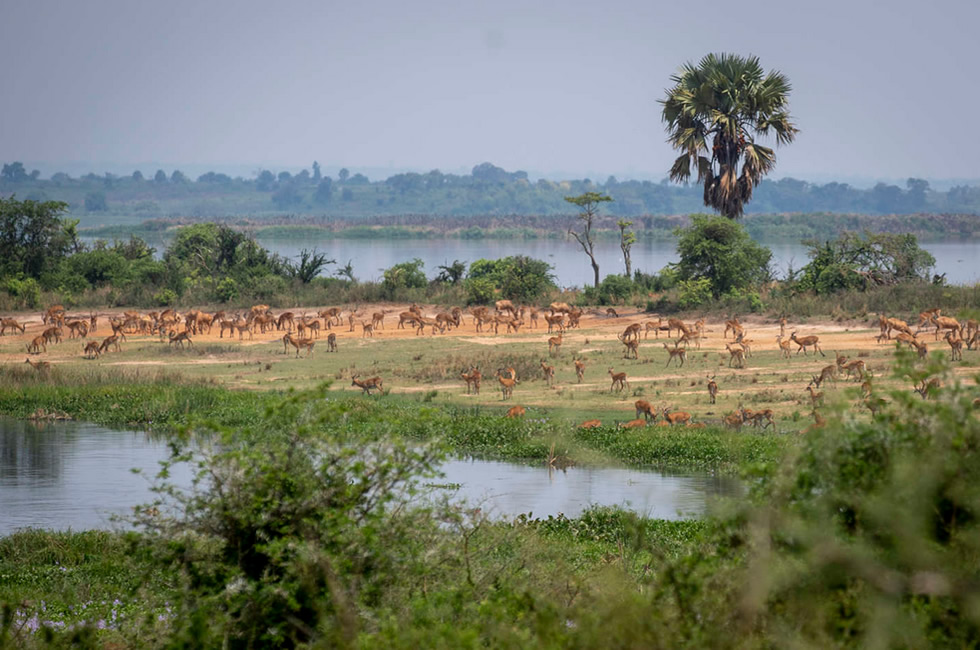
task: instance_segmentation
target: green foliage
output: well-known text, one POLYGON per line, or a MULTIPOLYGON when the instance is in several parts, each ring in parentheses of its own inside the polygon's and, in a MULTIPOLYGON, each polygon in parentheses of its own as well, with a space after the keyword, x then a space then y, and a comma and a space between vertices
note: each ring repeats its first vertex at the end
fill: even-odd
POLYGON ((38 278, 44 270, 54 267, 67 255, 78 248, 75 228, 77 222, 67 222, 60 219, 69 206, 65 203, 55 201, 39 202, 30 200, 20 201, 13 197, 7 198, 0 197, 0 276, 23 274, 29 277, 38 278))
POLYGON ((170 289, 163 289, 153 294, 153 300, 156 305, 163 307, 175 305, 178 298, 177 293, 170 289))
POLYGON ((90 192, 85 197, 84 204, 86 211, 95 212, 104 212, 108 210, 108 207, 105 194, 102 192, 90 192))
POLYGON ((330 264, 335 264, 337 260, 327 259, 326 254, 318 253, 315 248, 312 250, 304 249, 301 251, 299 263, 293 270, 294 277, 298 279, 304 284, 309 284, 312 280, 318 276, 324 267, 330 264))
POLYGON ((386 293, 389 297, 393 297, 398 290, 403 289, 424 288, 427 284, 427 280, 423 270, 424 263, 419 257, 412 260, 397 264, 383 271, 383 286, 386 293))
POLYGON ((703 306, 711 300, 712 296, 712 287, 711 282, 708 278, 702 277, 681 281, 678 285, 678 306, 682 309, 692 309, 703 306))
POLYGON ((834 240, 821 243, 809 241, 811 262, 802 269, 797 289, 823 294, 878 285, 887 285, 905 282, 928 280, 930 272, 935 263, 933 256, 919 247, 916 237, 910 234, 873 233, 865 232, 863 236, 856 233, 845 233, 834 240))
POLYGON ((492 301, 498 291, 501 298, 528 302, 536 300, 550 290, 555 288, 551 266, 545 262, 524 256, 512 256, 495 260, 479 259, 471 264, 465 285, 470 303, 487 303, 492 301))
POLYGON ((217 285, 214 293, 217 300, 222 303, 226 303, 236 300, 239 296, 239 290, 238 285, 233 277, 224 277, 217 285))
POLYGON ((464 282, 464 286, 467 296, 467 304, 488 304, 493 302, 496 298, 496 286, 493 280, 487 277, 471 277, 464 282))
POLYGON ((678 277, 683 280, 708 279, 711 293, 716 297, 736 289, 755 287, 762 283, 769 275, 768 266, 772 256, 770 251, 752 240, 741 225, 725 218, 705 215, 693 215, 691 227, 677 230, 678 240, 677 248, 680 259, 677 265, 678 277))
POLYGON ((465 275, 467 267, 466 263, 457 259, 450 264, 438 266, 439 273, 436 279, 439 282, 449 283, 453 285, 458 285, 465 275))
POLYGON ((40 294, 40 287, 37 281, 32 278, 21 279, 14 277, 10 277, 5 280, 3 288, 11 297, 16 299, 18 304, 26 308, 35 308, 39 306, 41 301, 40 294))
POLYGON ((599 304, 604 305, 621 304, 629 299, 634 289, 634 285, 628 276, 614 275, 607 275, 603 280, 598 289, 598 300, 599 304))

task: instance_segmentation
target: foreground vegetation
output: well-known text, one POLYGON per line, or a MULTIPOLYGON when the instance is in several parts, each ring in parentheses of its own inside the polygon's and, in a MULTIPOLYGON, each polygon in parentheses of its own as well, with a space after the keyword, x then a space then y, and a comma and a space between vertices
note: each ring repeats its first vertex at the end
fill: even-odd
MULTIPOLYGON (((659 523, 616 510, 595 509, 578 518, 489 522, 476 511, 438 503, 420 507, 412 495, 444 452, 443 436, 419 436, 416 428, 451 423, 454 416, 420 408, 412 425, 396 426, 409 412, 394 404, 331 398, 322 390, 285 396, 249 425, 199 424, 174 441, 172 464, 188 462, 213 489, 185 494, 160 479, 159 492, 169 500, 134 514, 136 532, 125 534, 24 532, 0 540, 0 641, 25 647, 53 644, 226 647, 327 647, 601 647, 972 646, 980 633, 980 530, 980 422, 975 414, 976 386, 958 382, 939 358, 922 365, 900 354, 895 371, 905 378, 943 376, 947 383, 928 401, 906 390, 890 392, 874 419, 858 419, 841 409, 788 445, 779 462, 741 464, 753 487, 751 497, 700 522, 659 523), (217 436, 220 446, 193 444, 217 436)), ((508 423, 496 433, 528 440, 522 424, 508 423)), ((604 433, 576 435, 591 445, 604 433)), ((69 396, 66 385, 48 389, 69 396)))

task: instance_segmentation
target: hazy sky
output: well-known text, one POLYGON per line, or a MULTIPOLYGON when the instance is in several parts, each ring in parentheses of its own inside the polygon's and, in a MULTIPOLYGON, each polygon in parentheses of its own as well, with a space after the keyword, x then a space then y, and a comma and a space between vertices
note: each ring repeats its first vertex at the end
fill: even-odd
POLYGON ((93 162, 150 167, 150 163, 197 164, 220 168, 325 166, 465 170, 481 162, 560 177, 663 177, 675 155, 666 143, 658 102, 678 66, 712 51, 759 55, 764 67, 782 70, 792 82, 791 111, 801 131, 795 144, 779 149, 776 175, 823 180, 831 178, 980 177, 975 152, 980 136, 960 119, 980 107, 980 3, 972 0, 922 2, 849 0, 690 2, 564 0, 559 2, 427 0, 280 2, 245 0, 144 1, 2 0, 0 11, 0 161, 93 162))

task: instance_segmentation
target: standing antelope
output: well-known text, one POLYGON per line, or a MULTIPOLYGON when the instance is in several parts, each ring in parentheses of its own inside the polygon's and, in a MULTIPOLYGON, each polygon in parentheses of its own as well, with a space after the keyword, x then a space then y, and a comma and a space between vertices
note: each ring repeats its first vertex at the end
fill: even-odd
POLYGON ((625 347, 624 359, 629 359, 631 355, 633 359, 638 359, 638 354, 639 340, 635 339, 631 339, 623 342, 625 347))
POLYGON ((461 373, 461 377, 466 383, 466 388, 467 394, 470 394, 471 386, 473 387, 475 393, 479 395, 482 376, 478 368, 472 367, 469 373, 463 372, 461 373))
POLYGON ((552 333, 554 328, 557 327, 560 332, 564 332, 564 314, 559 314, 553 315, 545 315, 545 319, 548 324, 548 333, 552 333))
POLYGON ((742 326, 739 322, 736 315, 730 320, 725 320, 725 328, 723 338, 727 338, 728 333, 730 330, 735 338, 739 333, 743 330, 742 326))
POLYGON ((376 376, 376 377, 366 379, 362 381, 358 379, 359 375, 352 375, 352 382, 351 386, 355 386, 359 387, 370 396, 370 390, 375 389, 382 393, 383 387, 381 378, 376 376))
POLYGON ((337 344, 336 342, 337 338, 335 332, 330 332, 327 337, 327 352, 337 352, 337 344))
POLYGON ((385 311, 377 312, 372 314, 372 325, 375 330, 379 328, 384 329, 384 323, 385 311))
POLYGON ((824 393, 815 391, 811 382, 806 389, 809 393, 811 401, 812 406, 815 407, 819 404, 823 402, 824 393))
POLYGON ((43 336, 39 336, 32 339, 31 343, 27 347, 27 352, 29 353, 40 354, 41 350, 46 351, 46 345, 47 341, 43 336))
POLYGON ((502 393, 502 399, 505 400, 509 397, 512 397, 514 386, 519 383, 515 376, 514 376, 512 372, 511 377, 503 377, 499 370, 498 370, 495 375, 500 385, 502 393))
POLYGON ((170 333, 169 340, 169 345, 174 345, 175 343, 179 345, 182 350, 185 342, 190 346, 192 343, 189 332, 186 329, 178 334, 170 333))
POLYGON ((611 377, 611 382, 610 393, 618 384, 618 390, 629 389, 629 384, 627 380, 627 373, 623 372, 615 373, 612 368, 608 368, 608 373, 611 377))
POLYGON ((707 387, 711 404, 715 404, 718 391, 718 386, 713 375, 709 380, 707 387))
POLYGON ((574 360, 574 365, 578 383, 582 383, 584 378, 585 366, 584 362, 579 360, 574 360))
POLYGON ((119 345, 120 335, 118 334, 114 334, 104 339, 99 348, 101 352, 107 352, 110 346, 114 347, 116 351, 120 351, 121 349, 119 345))
POLYGON ((677 347, 669 348, 665 342, 663 345, 665 350, 669 352, 669 357, 665 367, 669 367, 672 360, 679 357, 680 363, 680 367, 683 367, 686 356, 686 348, 677 347))
POLYGON ((669 318, 667 323, 668 327, 667 331, 668 333, 668 338, 671 338, 671 332, 673 329, 677 329, 679 334, 686 334, 690 332, 690 330, 686 324, 682 320, 674 318, 669 318))
POLYGON ((797 356, 802 349, 805 356, 807 355, 806 348, 811 346, 823 356, 826 356, 818 345, 819 337, 814 335, 806 336, 802 338, 797 338, 795 330, 790 336, 790 340, 794 342, 798 345, 797 356))
POLYGON ((789 358, 791 354, 791 340, 783 340, 783 335, 781 334, 776 337, 777 343, 780 349, 781 356, 784 358, 789 358))
POLYGON ((563 342, 563 333, 559 333, 558 337, 552 337, 548 339, 549 347, 549 354, 552 356, 558 356, 560 353, 560 349, 563 342))
POLYGON ((96 341, 90 341, 84 346, 83 351, 84 355, 88 358, 97 358, 100 354, 99 343, 96 341))
POLYGON ((951 361, 962 360, 962 350, 964 343, 963 338, 955 338, 952 331, 946 334, 945 338, 951 349, 951 361))
POLYGON ((308 357, 314 352, 315 341, 309 338, 303 339, 295 338, 290 332, 283 336, 284 348, 284 354, 287 354, 288 345, 292 345, 295 349, 297 359, 299 356, 300 349, 305 348, 307 349, 306 357, 308 357))
POLYGON ((362 338, 369 336, 373 338, 374 334, 374 329, 373 324, 366 321, 361 321, 362 329, 362 338))
POLYGON ((544 376, 545 380, 549 386, 553 385, 554 379, 554 375, 555 371, 554 366, 547 365, 544 360, 541 360, 541 366, 544 376))
POLYGON ((823 367, 819 375, 812 378, 812 383, 819 389, 821 384, 828 379, 830 379, 836 383, 837 364, 823 367))
POLYGON ((47 361, 32 361, 29 357, 24 361, 31 366, 36 370, 40 372, 43 371, 47 371, 50 367, 50 363, 47 361))
POLYGON ((736 344, 730 344, 731 343, 725 345, 730 355, 729 367, 734 367, 737 361, 737 368, 744 368, 745 364, 745 353, 744 349, 736 344))
POLYGON ((935 341, 939 339, 940 331, 947 329, 958 336, 962 328, 958 321, 954 318, 946 317, 942 317, 934 314, 931 319, 931 321, 936 327, 935 341))

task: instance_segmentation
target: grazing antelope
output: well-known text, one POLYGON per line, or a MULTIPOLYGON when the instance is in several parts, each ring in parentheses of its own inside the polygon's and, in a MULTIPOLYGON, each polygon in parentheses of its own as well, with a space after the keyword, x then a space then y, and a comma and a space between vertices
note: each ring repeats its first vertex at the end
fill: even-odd
POLYGON ((907 334, 903 332, 899 332, 896 336, 894 340, 900 343, 903 343, 907 345, 912 348, 917 348, 917 339, 912 335, 907 334))
POLYGON ((712 376, 707 384, 707 388, 709 395, 710 403, 715 405, 716 401, 716 397, 718 393, 718 386, 714 379, 714 376, 712 376))
POLYGON ((117 352, 121 350, 119 343, 121 334, 114 334, 104 339, 100 346, 100 352, 107 352, 110 346, 114 348, 117 352))
POLYGON ((745 352, 746 358, 752 358, 751 345, 754 341, 751 339, 744 339, 744 330, 738 334, 734 342, 742 347, 745 352))
POLYGON ((563 333, 559 333, 558 337, 552 337, 548 339, 549 347, 549 354, 552 356, 558 356, 560 353, 560 349, 563 342, 563 333))
POLYGON ((781 356, 784 358, 789 358, 791 354, 791 340, 783 340, 783 335, 781 334, 776 337, 777 343, 780 349, 781 356))
POLYGON ((99 343, 96 341, 90 341, 83 347, 83 352, 86 357, 91 359, 96 358, 100 355, 99 343))
POLYGON ((541 366, 545 380, 549 386, 553 385, 554 379, 554 375, 555 371, 554 366, 547 365, 542 359, 541 366))
POLYGON ((805 356, 807 356, 806 348, 813 346, 822 356, 826 356, 818 345, 819 337, 814 335, 806 336, 802 338, 797 338, 795 330, 790 336, 790 340, 794 342, 799 346, 796 354, 798 355, 800 351, 803 351, 805 356))
POLYGON ((668 328, 667 330, 668 334, 668 338, 671 338, 671 332, 673 329, 677 329, 679 334, 687 334, 691 331, 686 324, 679 319, 673 318, 668 318, 668 328))
POLYGON ((82 320, 67 322, 66 324, 69 330, 69 338, 86 338, 88 333, 88 326, 86 321, 82 320))
POLYGON ((513 304, 510 300, 497 300, 495 303, 495 308, 497 312, 509 312, 512 318, 518 318, 518 310, 513 304))
POLYGON ((170 333, 169 338, 169 344, 171 345, 178 344, 182 350, 185 342, 189 345, 193 345, 189 333, 186 329, 178 334, 170 333))
POLYGON ((683 367, 687 352, 686 348, 680 347, 676 347, 672 348, 668 347, 666 343, 663 344, 665 350, 670 354, 665 367, 668 367, 673 359, 678 358, 680 367, 683 367))
POLYGON ((295 349, 297 358, 299 357, 299 353, 302 348, 306 348, 307 352, 306 357, 308 357, 313 353, 315 345, 314 339, 306 338, 303 339, 294 337, 291 333, 288 333, 281 338, 284 343, 284 354, 287 354, 288 345, 292 345, 295 349))
POLYGON ((50 367, 50 363, 47 361, 33 361, 28 357, 25 362, 39 372, 43 371, 47 371, 50 367))
POLYGON ((928 346, 926 342, 921 342, 916 339, 912 339, 910 345, 915 348, 920 359, 926 357, 928 353, 928 346))
POLYGON ((962 360, 962 351, 964 344, 963 338, 954 338, 952 330, 946 334, 945 338, 951 349, 951 361, 962 360))
POLYGON ((635 339, 631 339, 623 342, 625 347, 625 353, 623 358, 627 359, 631 358, 631 354, 633 359, 638 359, 638 354, 639 340, 635 339))
POLYGON ((470 394, 471 385, 476 395, 480 393, 480 388, 482 377, 482 375, 477 367, 472 367, 469 373, 463 372, 461 373, 461 377, 466 383, 466 388, 467 394, 470 394))
POLYGON ((337 352, 337 338, 335 332, 330 332, 328 335, 326 340, 327 344, 327 352, 337 352))
POLYGON ((668 422, 670 425, 681 424, 688 424, 691 420, 691 416, 689 413, 681 411, 671 413, 669 407, 663 406, 661 411, 664 421, 668 422))
POLYGON ((25 326, 19 323, 13 318, 5 318, 0 321, 0 335, 5 335, 7 329, 18 329, 21 333, 25 333, 25 326))
POLYGON ((744 348, 730 343, 725 345, 730 355, 729 368, 733 367, 744 368, 745 364, 745 353, 744 348))
POLYGON ((646 419, 639 418, 626 422, 619 423, 618 427, 625 429, 630 428, 645 427, 648 425, 648 421, 646 419))
POLYGON ((935 341, 936 339, 938 341, 941 330, 949 330, 959 336, 962 327, 955 318, 945 317, 938 316, 934 314, 931 319, 931 321, 936 327, 935 341))
POLYGON ((502 399, 505 400, 509 397, 512 397, 514 386, 519 383, 512 371, 511 373, 511 377, 504 377, 499 369, 495 374, 501 388, 502 394, 502 399))
POLYGON ((564 314, 557 314, 555 315, 545 315, 545 319, 548 324, 548 333, 552 333, 554 328, 557 327, 560 333, 564 331, 564 314))
POLYGON ((622 333, 618 335, 619 340, 624 343, 628 340, 632 339, 639 340, 640 333, 642 329, 642 324, 638 323, 634 323, 626 327, 622 333))
POLYGON ((610 307, 605 310, 605 315, 613 317, 618 319, 619 315, 617 311, 614 308, 610 307))
POLYGON ((51 320, 58 320, 58 317, 63 315, 66 311, 63 305, 58 304, 50 307, 42 314, 42 321, 45 325, 51 320))
POLYGON ((928 380, 924 379, 917 385, 913 388, 924 400, 934 396, 937 391, 943 387, 943 382, 938 377, 934 377, 928 380))
POLYGON ((406 322, 414 326, 418 317, 418 315, 411 311, 407 311, 399 313, 399 320, 397 326, 400 329, 404 329, 406 322))
POLYGON ((286 328, 288 332, 292 332, 294 325, 294 314, 291 312, 283 312, 276 321, 276 328, 278 332, 286 328))
POLYGON ((601 421, 597 419, 592 419, 583 422, 579 426, 580 429, 588 429, 601 427, 601 421))
POLYGON ((938 308, 934 308, 919 313, 918 317, 919 319, 917 327, 917 331, 921 331, 933 323, 931 321, 933 316, 940 316, 942 310, 938 308))
POLYGON ((652 404, 645 400, 636 400, 634 404, 636 411, 636 418, 640 418, 641 414, 645 420, 656 420, 657 414, 652 404))
POLYGON ((49 342, 53 339, 55 343, 60 343, 62 340, 63 331, 61 328, 56 326, 47 329, 42 332, 42 336, 44 337, 47 342, 49 342))
POLYGON ((526 413, 525 407, 516 405, 507 410, 505 417, 508 418, 516 418, 523 417, 526 413))
POLYGON ((439 329, 440 333, 444 333, 443 324, 436 320, 418 316, 415 321, 417 326, 416 335, 424 335, 424 330, 427 325, 431 328, 431 335, 435 335, 437 329, 439 329))
POLYGON ((886 337, 890 336, 892 330, 905 333, 911 336, 915 336, 906 322, 902 320, 894 318, 886 318, 886 337))
POLYGON ((39 354, 42 350, 46 353, 46 346, 47 340, 43 336, 39 336, 32 339, 30 343, 27 347, 27 353, 39 354))
POLYGON ((304 322, 305 327, 312 332, 315 338, 319 338, 321 327, 319 320, 314 318, 308 321, 304 322))
POLYGON ((380 377, 374 377, 366 379, 362 381, 358 379, 359 375, 352 375, 352 382, 351 386, 355 386, 359 387, 370 396, 370 390, 375 389, 382 393, 383 390, 383 383, 380 377))
POLYGON ((838 366, 835 364, 822 368, 820 374, 812 378, 812 383, 819 389, 821 384, 828 379, 830 379, 835 382, 837 378, 837 370, 838 366))
POLYGON ((610 393, 618 384, 618 390, 629 389, 629 384, 627 380, 627 373, 623 372, 615 373, 612 368, 608 368, 608 373, 611 377, 611 382, 610 393))
POLYGON ((574 360, 574 365, 578 383, 582 383, 584 378, 585 366, 584 362, 579 360, 574 360))

